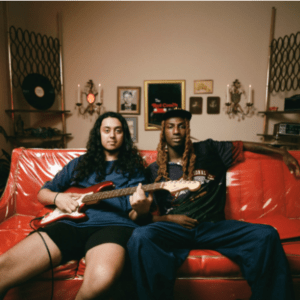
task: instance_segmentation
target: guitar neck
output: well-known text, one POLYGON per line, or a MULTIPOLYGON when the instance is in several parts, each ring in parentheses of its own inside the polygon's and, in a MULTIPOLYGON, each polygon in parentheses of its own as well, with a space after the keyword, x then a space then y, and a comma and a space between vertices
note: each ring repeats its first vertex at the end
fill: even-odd
MULTIPOLYGON (((104 199, 106 199, 123 196, 131 195, 136 191, 137 187, 130 187, 128 188, 105 191, 87 195, 81 200, 85 204, 94 204, 104 199)), ((164 183, 162 182, 160 183, 156 183, 145 185, 144 184, 141 188, 146 192, 150 191, 154 191, 162 188, 164 183)))

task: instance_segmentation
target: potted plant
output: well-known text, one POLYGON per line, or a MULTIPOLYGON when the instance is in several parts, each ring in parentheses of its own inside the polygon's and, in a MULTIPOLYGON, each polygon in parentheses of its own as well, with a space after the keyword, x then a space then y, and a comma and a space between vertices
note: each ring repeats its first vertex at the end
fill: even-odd
MULTIPOLYGON (((8 153, 3 149, 0 150, 2 150, 2 154, 0 157, 0 198, 4 191, 9 174, 10 171, 11 155, 8 153)), ((0 126, 0 133, 2 133, 7 141, 8 139, 7 133, 6 132, 2 126, 0 126)))

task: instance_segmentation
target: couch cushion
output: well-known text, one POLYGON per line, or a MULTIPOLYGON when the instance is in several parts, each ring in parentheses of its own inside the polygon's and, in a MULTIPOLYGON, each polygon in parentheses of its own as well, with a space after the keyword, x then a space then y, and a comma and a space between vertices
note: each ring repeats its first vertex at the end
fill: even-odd
MULTIPOLYGON (((283 161, 281 156, 277 155, 271 156, 260 154, 245 151, 245 160, 229 169, 227 173, 227 191, 225 213, 227 219, 244 220, 251 219, 255 219, 276 214, 284 216, 288 218, 295 219, 300 218, 300 206, 294 201, 299 198, 300 190, 300 179, 290 173, 288 168, 283 161)), ((291 151, 291 153, 300 162, 300 151, 291 151)))
MULTIPOLYGON (((183 278, 187 277, 192 278, 207 277, 242 278, 242 274, 241 273, 238 265, 216 251, 210 250, 191 250, 188 257, 184 262, 182 266, 178 269, 177 274, 177 278, 183 278)), ((86 259, 82 258, 79 263, 77 272, 77 276, 83 276, 85 268, 85 260, 86 259)))
POLYGON ((288 239, 298 237, 300 237, 300 219, 290 219, 281 215, 271 215, 273 216, 268 216, 256 219, 254 219, 244 220, 247 222, 259 224, 271 225, 272 226, 278 231, 281 240, 288 239))
POLYGON ((83 277, 85 269, 85 258, 82 258, 79 262, 78 266, 77 275, 77 276, 82 277, 83 277))
MULTIPOLYGON (((208 278, 206 277, 217 278, 242 279, 243 277, 239 266, 228 258, 216 251, 210 250, 191 250, 187 258, 179 269, 177 273, 177 278, 208 278)), ((300 240, 295 242, 291 242, 283 243, 283 248, 286 254, 291 270, 292 275, 300 275, 300 240)))
POLYGON ((32 230, 29 224, 30 224, 30 221, 35 217, 33 216, 23 215, 15 214, 13 216, 1 223, 0 224, 0 229, 25 229, 31 231, 33 231, 32 230))
POLYGON ((0 235, 1 239, 0 248, 0 255, 4 253, 22 240, 30 233, 30 230, 16 229, 0 229, 0 235))
POLYGON ((292 275, 296 275, 299 276, 300 274, 300 241, 294 241, 296 242, 291 242, 283 243, 283 248, 286 254, 290 267, 290 268, 292 275))
POLYGON ((242 275, 239 266, 228 258, 216 251, 210 250, 191 250, 187 258, 179 269, 177 273, 177 278, 186 277, 194 278, 209 277, 234 278, 242 278, 242 275))
MULTIPOLYGON (((78 265, 78 261, 74 260, 72 260, 65 264, 58 266, 53 269, 53 276, 55 280, 62 279, 71 279, 75 278, 77 271, 78 265)), ((37 276, 37 279, 52 279, 52 271, 50 270, 48 271, 43 273, 37 276)))

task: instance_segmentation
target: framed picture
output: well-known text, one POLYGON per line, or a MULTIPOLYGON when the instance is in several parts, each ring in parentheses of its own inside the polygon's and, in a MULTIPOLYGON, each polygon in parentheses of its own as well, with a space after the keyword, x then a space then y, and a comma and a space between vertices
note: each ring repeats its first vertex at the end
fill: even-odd
POLYGON ((137 128, 137 117, 125 117, 126 120, 128 125, 131 136, 133 142, 137 142, 138 141, 137 128))
POLYGON ((203 101, 202 97, 190 97, 190 110, 191 114, 202 114, 202 107, 203 101))
POLYGON ((213 93, 213 80, 194 80, 194 94, 209 94, 213 93))
POLYGON ((145 130, 159 130, 161 124, 162 116, 166 111, 174 109, 185 109, 185 80, 148 80, 144 81, 145 103, 145 130))
POLYGON ((139 87, 117 87, 117 112, 121 113, 122 114, 135 114, 139 115, 140 113, 140 102, 141 88, 139 87))
POLYGON ((220 112, 220 97, 207 97, 207 114, 219 114, 220 112))

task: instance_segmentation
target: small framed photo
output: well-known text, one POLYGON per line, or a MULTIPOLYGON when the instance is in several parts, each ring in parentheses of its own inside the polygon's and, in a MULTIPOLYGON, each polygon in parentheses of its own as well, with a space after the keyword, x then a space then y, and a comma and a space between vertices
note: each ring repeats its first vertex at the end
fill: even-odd
POLYGON ((134 143, 138 141, 137 126, 137 117, 125 117, 126 120, 128 125, 132 140, 134 143))
POLYGON ((135 114, 139 115, 140 113, 140 102, 141 88, 139 87, 117 87, 117 112, 121 113, 122 114, 135 114))
POLYGON ((207 114, 219 114, 220 112, 220 97, 207 97, 207 114))
POLYGON ((213 80, 194 80, 194 94, 209 94, 213 93, 213 80))
POLYGON ((159 130, 161 123, 163 114, 169 110, 178 109, 185 109, 185 80, 148 80, 144 81, 145 103, 145 130, 159 130))
POLYGON ((191 114, 202 114, 202 112, 203 98, 201 97, 190 97, 190 110, 191 114))

